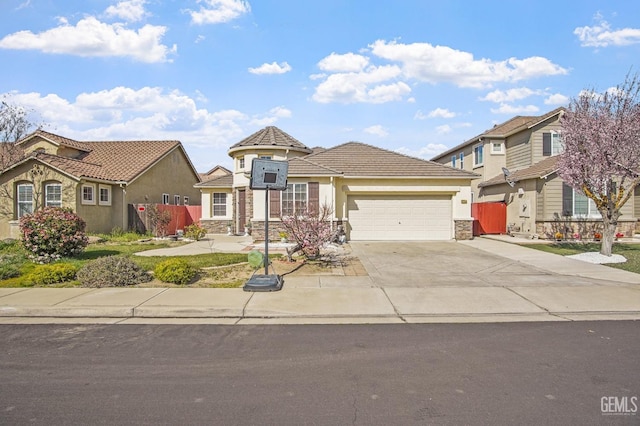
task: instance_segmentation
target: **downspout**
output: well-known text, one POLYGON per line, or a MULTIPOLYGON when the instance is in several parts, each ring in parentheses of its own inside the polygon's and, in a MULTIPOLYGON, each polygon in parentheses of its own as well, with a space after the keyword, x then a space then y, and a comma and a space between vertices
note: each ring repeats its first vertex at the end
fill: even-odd
POLYGON ((128 206, 126 202, 126 183, 122 182, 119 185, 122 191, 122 229, 124 230, 128 230, 128 206))
POLYGON ((332 203, 336 204, 334 207, 333 217, 331 221, 331 227, 332 233, 334 230, 334 219, 338 220, 337 219, 336 210, 337 206, 337 203, 335 203, 335 188, 334 177, 332 176, 330 177, 331 189, 331 193, 332 191, 331 197, 332 203))

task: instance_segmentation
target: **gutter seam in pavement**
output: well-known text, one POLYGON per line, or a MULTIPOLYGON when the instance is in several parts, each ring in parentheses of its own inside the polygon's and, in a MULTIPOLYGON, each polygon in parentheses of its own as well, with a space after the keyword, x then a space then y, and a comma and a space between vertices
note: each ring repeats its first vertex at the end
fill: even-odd
POLYGON ((133 318, 137 317, 136 311, 139 307, 143 305, 162 294, 168 290, 170 289, 168 288, 164 288, 164 289, 138 304, 138 305, 133 307, 131 312, 131 317, 133 318))
POLYGON ((406 319, 404 318, 402 314, 400 314, 396 307, 393 303, 390 298, 386 292, 385 288, 381 288, 382 291, 385 296, 389 302, 392 307, 393 307, 394 311, 399 319, 404 323, 407 323, 406 319))

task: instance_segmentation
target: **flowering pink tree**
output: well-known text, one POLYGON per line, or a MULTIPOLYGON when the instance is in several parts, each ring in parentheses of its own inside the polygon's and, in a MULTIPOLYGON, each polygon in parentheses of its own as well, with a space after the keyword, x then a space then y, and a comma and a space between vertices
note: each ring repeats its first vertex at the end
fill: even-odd
POLYGON ((582 91, 576 99, 572 99, 568 109, 562 118, 562 141, 565 149, 559 157, 558 165, 560 177, 570 186, 580 191, 593 200, 602 217, 604 226, 600 254, 610 256, 621 208, 634 194, 634 189, 640 182, 640 80, 637 74, 627 76, 623 84, 599 94, 592 90, 582 91))
POLYGON ((331 240, 333 233, 331 228, 330 219, 333 211, 328 205, 323 205, 318 213, 310 212, 300 212, 290 216, 285 216, 281 218, 282 224, 286 231, 289 239, 297 245, 286 251, 290 260, 293 254, 300 251, 309 259, 316 259, 320 254, 321 248, 331 240))

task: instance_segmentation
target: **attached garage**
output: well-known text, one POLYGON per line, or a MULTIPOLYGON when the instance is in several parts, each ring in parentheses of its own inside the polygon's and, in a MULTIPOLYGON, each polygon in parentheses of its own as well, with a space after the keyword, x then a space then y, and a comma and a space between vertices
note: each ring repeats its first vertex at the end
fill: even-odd
POLYGON ((451 195, 393 195, 389 194, 361 195, 348 195, 348 219, 351 240, 449 240, 453 238, 452 199, 451 195))

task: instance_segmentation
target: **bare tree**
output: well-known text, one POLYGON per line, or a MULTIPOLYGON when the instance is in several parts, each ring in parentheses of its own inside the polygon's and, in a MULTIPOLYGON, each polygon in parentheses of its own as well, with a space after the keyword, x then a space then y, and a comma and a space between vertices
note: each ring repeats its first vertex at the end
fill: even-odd
POLYGON ((569 185, 593 200, 603 220, 603 233, 600 254, 611 256, 616 229, 622 206, 633 196, 635 187, 640 183, 640 76, 636 75, 627 75, 623 84, 599 94, 593 90, 583 90, 576 99, 572 99, 568 109, 562 118, 562 141, 565 149, 560 155, 558 164, 560 177, 569 185))
POLYGON ((36 125, 28 119, 29 111, 22 107, 12 104, 6 97, 0 103, 0 175, 12 164, 21 158, 23 154, 21 149, 15 143, 28 134, 36 125))

